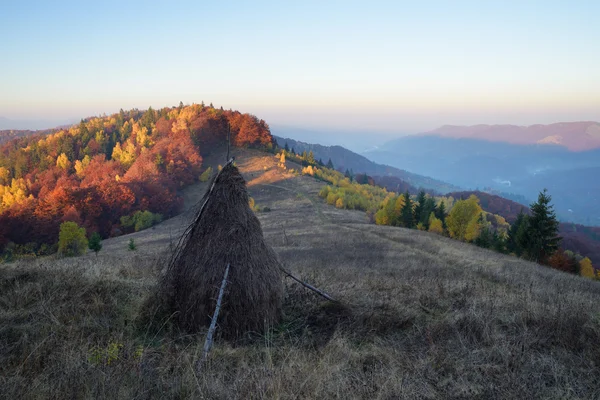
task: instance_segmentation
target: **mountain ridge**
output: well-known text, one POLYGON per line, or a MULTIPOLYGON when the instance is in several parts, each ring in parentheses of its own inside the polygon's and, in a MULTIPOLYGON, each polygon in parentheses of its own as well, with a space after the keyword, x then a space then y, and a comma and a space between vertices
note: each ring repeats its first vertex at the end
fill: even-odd
POLYGON ((480 124, 467 126, 457 125, 445 125, 433 130, 417 134, 421 136, 435 136, 453 138, 467 138, 515 144, 551 144, 560 146, 576 152, 600 148, 600 123, 595 121, 575 121, 571 122, 559 122, 551 124, 518 125, 506 124, 480 124))
POLYGON ((442 193, 461 190, 459 186, 453 185, 446 182, 391 166, 377 163, 360 154, 354 152, 339 145, 327 146, 317 144, 313 144, 273 135, 279 146, 283 148, 286 143, 298 153, 313 151, 316 160, 321 159, 325 164, 330 158, 336 169, 343 171, 346 169, 353 170, 354 173, 360 173, 375 176, 392 176, 402 180, 418 189, 419 188, 427 189, 442 193))

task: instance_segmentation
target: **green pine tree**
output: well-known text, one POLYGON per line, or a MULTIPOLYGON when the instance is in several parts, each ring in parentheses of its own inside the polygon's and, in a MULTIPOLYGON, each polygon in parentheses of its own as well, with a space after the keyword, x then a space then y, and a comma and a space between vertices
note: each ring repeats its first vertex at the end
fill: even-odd
POLYGON ((558 244, 561 239, 558 235, 559 226, 559 222, 553 209, 553 205, 550 204, 551 196, 547 193, 547 189, 539 193, 538 200, 530 205, 531 211, 531 215, 528 219, 528 226, 527 233, 528 241, 526 251, 526 257, 531 260, 540 263, 545 263, 548 259, 558 248, 558 244))
POLYGON ((98 232, 94 232, 91 236, 88 242, 88 248, 95 252, 95 253, 97 257, 99 251, 102 249, 102 245, 101 241, 102 241, 100 234, 98 232))
POLYGON ((407 228, 412 228, 415 226, 413 206, 413 203, 410 197, 408 190, 404 194, 404 205, 401 210, 402 225, 407 228))
POLYGON ((447 214, 444 201, 442 200, 434 212, 435 213, 435 217, 441 220, 444 228, 445 229, 447 228, 445 219, 447 214))
MULTIPOLYGON (((327 167, 328 168, 333 170, 334 168, 334 163, 333 165, 332 161, 330 157, 326 165, 327 167)), ((349 175, 349 171, 347 170, 346 171, 349 175)), ((348 177, 350 176, 345 176, 348 177)))
POLYGON ((520 257, 522 255, 525 245, 526 234, 527 228, 527 215, 524 214, 523 209, 521 209, 515 221, 511 226, 508 232, 508 236, 507 240, 506 245, 508 252, 513 253, 520 257))
MULTIPOLYGON (((426 196, 425 192, 422 190, 418 192, 416 203, 414 210, 414 219, 416 224, 422 222, 422 214, 424 213, 425 209, 426 196)), ((427 219, 429 216, 429 212, 424 218, 427 219)))

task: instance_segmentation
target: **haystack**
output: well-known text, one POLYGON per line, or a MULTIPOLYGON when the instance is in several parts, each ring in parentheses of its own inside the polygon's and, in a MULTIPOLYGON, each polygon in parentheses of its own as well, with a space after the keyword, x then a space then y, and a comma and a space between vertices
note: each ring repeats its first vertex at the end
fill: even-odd
POLYGON ((249 332, 263 332, 265 328, 277 324, 281 315, 283 296, 283 287, 280 264, 274 251, 265 243, 260 223, 249 206, 249 198, 244 180, 239 171, 232 163, 228 163, 219 174, 214 177, 209 189, 200 202, 194 220, 183 236, 174 252, 163 281, 163 293, 180 329, 189 332, 196 332, 211 322, 225 270, 230 265, 226 289, 218 320, 220 335, 227 338, 238 338, 249 332))

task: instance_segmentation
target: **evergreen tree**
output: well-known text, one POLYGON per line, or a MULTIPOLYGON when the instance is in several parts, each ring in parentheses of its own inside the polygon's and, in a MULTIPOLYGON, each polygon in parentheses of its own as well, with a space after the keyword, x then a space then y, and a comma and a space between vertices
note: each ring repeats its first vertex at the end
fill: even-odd
POLYGON ((290 151, 290 149, 287 142, 285 142, 284 150, 289 153, 290 151))
POLYGON ((407 189, 404 195, 404 204, 401 210, 402 225, 407 228, 412 228, 415 226, 413 210, 413 204, 410 198, 410 195, 407 189))
POLYGON ((527 216, 523 213, 523 209, 521 209, 515 221, 511 226, 508 232, 508 237, 506 245, 508 252, 513 253, 520 257, 522 255, 525 244, 526 235, 527 227, 527 216))
POLYGON ((321 157, 317 162, 318 165, 320 166, 324 166, 324 162, 323 164, 321 157))
MULTIPOLYGON (((334 166, 330 157, 326 165, 327 167, 328 168, 333 170, 334 168, 334 166)), ((349 175, 349 171, 347 170, 346 171, 349 175)), ((350 177, 348 176, 347 176, 345 177, 350 177)))
POLYGON ((446 210, 444 201, 442 200, 439 205, 435 210, 435 217, 442 221, 442 226, 443 224, 444 229, 446 229, 446 210))
POLYGON ((494 242, 494 236, 490 230, 487 226, 484 226, 481 230, 479 236, 476 238, 474 242, 477 246, 485 248, 490 248, 493 246, 494 242))
POLYGON ((506 241, 504 237, 500 235, 499 235, 497 231, 496 230, 493 234, 492 239, 492 248, 496 251, 500 253, 506 253, 506 241))
POLYGON ((102 249, 101 237, 98 232, 94 232, 91 236, 89 240, 88 245, 89 249, 90 249, 95 252, 97 257, 98 252, 102 249))
POLYGON ((419 222, 423 223, 428 230, 429 226, 429 221, 431 213, 435 213, 436 207, 434 198, 430 196, 428 196, 425 201, 423 209, 421 213, 421 218, 419 222))
POLYGON ((295 155, 296 155, 296 153, 293 147, 292 146, 291 153, 295 155))
POLYGON ((306 159, 309 165, 315 165, 316 163, 312 149, 308 154, 306 159))
POLYGON ((551 197, 547 192, 546 188, 539 194, 537 202, 530 204, 532 214, 528 219, 528 245, 526 251, 526 255, 528 259, 541 263, 545 263, 552 254, 558 249, 558 244, 562 238, 557 236, 559 228, 559 223, 554 212, 553 207, 550 203, 551 197))
POLYGON ((426 196, 425 192, 422 190, 418 192, 416 204, 414 211, 414 217, 415 223, 423 223, 423 219, 428 219, 429 215, 429 213, 428 213, 424 216, 423 216, 425 209, 426 196))

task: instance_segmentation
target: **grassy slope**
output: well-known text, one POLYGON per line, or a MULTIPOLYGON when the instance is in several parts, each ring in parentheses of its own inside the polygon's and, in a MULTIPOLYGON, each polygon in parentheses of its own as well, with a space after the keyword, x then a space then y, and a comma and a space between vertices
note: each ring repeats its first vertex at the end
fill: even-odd
MULTIPOLYGON (((259 214, 265 236, 289 269, 342 301, 345 306, 332 305, 288 281, 284 321, 269 334, 239 347, 218 341, 202 374, 195 375, 193 365, 203 345, 203 335, 188 336, 165 332, 151 333, 135 320, 140 306, 156 281, 161 253, 180 232, 186 215, 162 223, 154 229, 105 241, 98 258, 92 254, 69 260, 42 259, 0 267, 0 398, 264 398, 600 398, 598 379, 600 368, 600 284, 423 232, 367 224, 363 213, 327 207, 316 195, 322 184, 309 177, 294 177, 277 169, 273 156, 240 150, 237 158, 256 203, 274 211, 259 214), (138 251, 126 250, 130 236, 136 240, 138 251)), ((185 197, 198 199, 205 187, 191 188, 185 197)))

